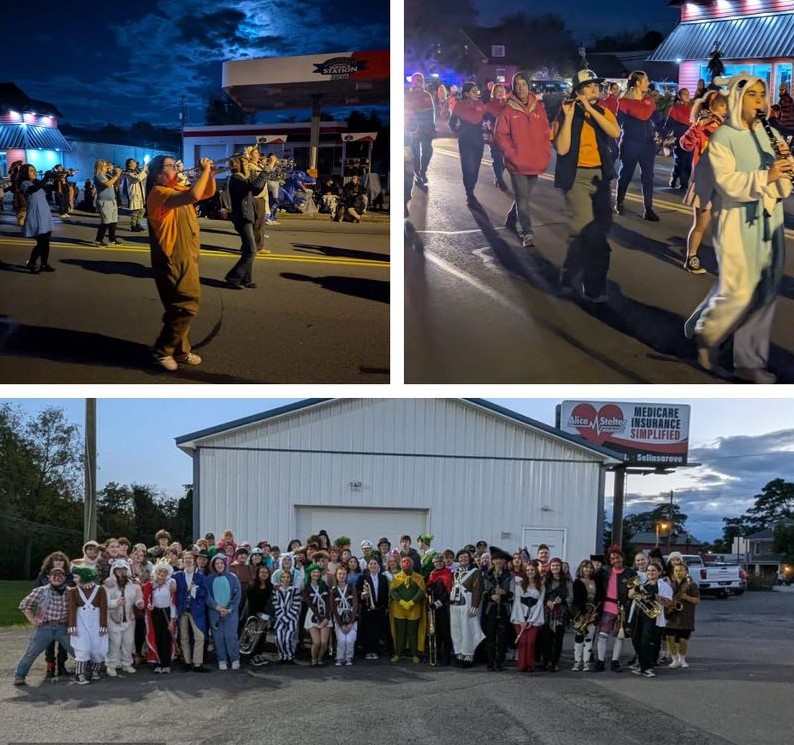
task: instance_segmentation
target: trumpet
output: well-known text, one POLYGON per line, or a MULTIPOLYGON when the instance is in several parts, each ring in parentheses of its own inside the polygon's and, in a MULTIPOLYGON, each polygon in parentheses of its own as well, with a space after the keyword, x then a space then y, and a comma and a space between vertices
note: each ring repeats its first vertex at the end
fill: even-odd
MULTIPOLYGON (((768 120, 761 110, 757 110, 756 117, 762 125, 765 132, 768 137, 776 158, 778 160, 792 160, 790 155, 784 155, 780 147, 781 143, 775 135, 768 120)), ((785 175, 787 179, 794 181, 794 172, 790 172, 785 175)))
POLYGON ((369 611, 375 610, 375 603, 374 599, 370 590, 369 584, 365 580, 361 595, 363 600, 367 601, 367 606, 369 611))
POLYGON ((595 605, 591 603, 586 603, 584 611, 580 613, 572 620, 571 624, 576 634, 582 635, 586 634, 588 626, 595 621, 601 604, 595 605))
POLYGON ((644 588, 648 580, 647 574, 639 571, 636 576, 629 578, 627 585, 628 589, 636 591, 633 600, 636 606, 650 619, 656 619, 660 615, 662 610, 661 606, 650 598, 644 588))

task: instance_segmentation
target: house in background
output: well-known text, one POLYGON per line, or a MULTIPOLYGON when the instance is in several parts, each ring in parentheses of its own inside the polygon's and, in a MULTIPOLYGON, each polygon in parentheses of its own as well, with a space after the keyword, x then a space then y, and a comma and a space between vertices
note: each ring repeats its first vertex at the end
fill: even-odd
MULTIPOLYGON (((762 578, 768 581, 775 581, 781 564, 784 558, 784 554, 773 552, 775 525, 745 537, 748 542, 747 563, 747 571, 751 574, 762 578)), ((788 520, 783 523, 786 527, 794 526, 794 521, 788 520)))
POLYGON ((794 0, 671 0, 670 5, 681 7, 681 22, 649 58, 649 61, 679 64, 679 85, 694 90, 698 79, 710 80, 708 61, 717 43, 725 68, 725 76, 746 71, 764 79, 773 91, 772 101, 777 101, 778 86, 782 83, 791 83, 794 60, 794 0))
MULTIPOLYGON (((663 554, 667 554, 673 551, 677 551, 683 554, 700 554, 704 543, 687 532, 675 533, 669 536, 669 544, 667 534, 660 535, 658 545, 663 554)), ((631 537, 631 543, 640 551, 653 549, 657 544, 657 537, 655 532, 638 532, 631 537)))

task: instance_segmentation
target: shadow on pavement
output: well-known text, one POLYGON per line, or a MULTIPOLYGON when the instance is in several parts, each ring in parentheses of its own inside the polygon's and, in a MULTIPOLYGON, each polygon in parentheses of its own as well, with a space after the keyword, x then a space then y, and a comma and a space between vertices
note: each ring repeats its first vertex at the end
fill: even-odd
POLYGON ((284 278, 290 280, 314 283, 326 290, 383 303, 389 304, 389 282, 385 281, 339 276, 313 277, 306 275, 286 272, 279 275, 284 278))
POLYGON ((97 260, 83 259, 62 259, 59 263, 76 266, 86 270, 108 275, 118 275, 136 278, 152 279, 153 275, 149 267, 139 263, 126 261, 97 260))
POLYGON ((354 259, 363 259, 388 263, 390 259, 389 255, 380 254, 373 252, 348 249, 325 245, 296 243, 292 246, 297 250, 306 253, 316 253, 328 256, 342 257, 354 259))
MULTIPOLYGON (((43 326, 24 325, 10 326, 5 322, 6 316, 0 315, 0 340, 4 340, 0 353, 57 361, 113 368, 137 369, 156 379, 151 382, 179 382, 186 381, 221 384, 228 383, 265 383, 269 381, 254 381, 223 374, 207 372, 197 367, 180 367, 178 371, 168 372, 154 365, 150 347, 140 343, 96 333, 43 326)), ((29 382, 22 380, 14 382, 29 382)))

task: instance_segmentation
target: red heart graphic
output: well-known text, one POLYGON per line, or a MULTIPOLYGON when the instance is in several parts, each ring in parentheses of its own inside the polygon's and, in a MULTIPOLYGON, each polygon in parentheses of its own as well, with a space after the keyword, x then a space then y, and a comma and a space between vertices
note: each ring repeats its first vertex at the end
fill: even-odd
POLYGON ((580 403, 575 406, 570 415, 569 424, 573 425, 583 438, 591 442, 600 445, 609 440, 614 432, 623 430, 624 415, 620 407, 614 404, 607 404, 596 410, 592 404, 580 403))

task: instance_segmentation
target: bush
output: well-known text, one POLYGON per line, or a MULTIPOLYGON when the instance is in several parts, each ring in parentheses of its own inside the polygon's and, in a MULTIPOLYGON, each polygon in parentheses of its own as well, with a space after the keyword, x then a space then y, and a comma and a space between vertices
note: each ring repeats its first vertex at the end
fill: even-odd
POLYGON ((774 579, 762 577, 763 576, 750 575, 747 579, 747 591, 771 591, 775 583, 774 579))

